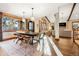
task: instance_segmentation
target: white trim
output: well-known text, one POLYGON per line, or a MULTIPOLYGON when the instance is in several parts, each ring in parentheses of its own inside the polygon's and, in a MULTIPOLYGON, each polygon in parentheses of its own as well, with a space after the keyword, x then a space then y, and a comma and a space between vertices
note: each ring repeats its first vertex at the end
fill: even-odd
POLYGON ((52 47, 53 47, 55 51, 58 56, 63 56, 63 54, 61 53, 59 49, 55 44, 51 38, 49 38, 50 43, 51 41, 52 47))

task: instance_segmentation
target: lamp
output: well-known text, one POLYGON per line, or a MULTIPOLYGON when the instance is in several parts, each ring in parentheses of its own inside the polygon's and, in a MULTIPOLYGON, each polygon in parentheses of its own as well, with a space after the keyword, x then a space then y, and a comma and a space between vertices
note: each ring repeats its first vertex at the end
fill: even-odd
POLYGON ((35 19, 33 13, 34 8, 32 8, 32 13, 31 20, 34 21, 35 19))

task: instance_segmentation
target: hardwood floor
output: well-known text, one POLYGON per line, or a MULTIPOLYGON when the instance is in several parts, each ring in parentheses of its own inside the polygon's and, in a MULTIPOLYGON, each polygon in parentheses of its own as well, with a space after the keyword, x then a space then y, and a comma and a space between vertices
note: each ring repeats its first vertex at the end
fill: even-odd
POLYGON ((79 56, 79 46, 74 43, 72 38, 60 38, 59 41, 55 40, 54 41, 56 45, 64 56, 79 56))

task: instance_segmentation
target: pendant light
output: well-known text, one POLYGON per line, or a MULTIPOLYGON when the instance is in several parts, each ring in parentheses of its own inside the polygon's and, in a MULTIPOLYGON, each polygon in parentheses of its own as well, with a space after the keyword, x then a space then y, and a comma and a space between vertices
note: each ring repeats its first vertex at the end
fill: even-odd
POLYGON ((25 12, 23 10, 23 14, 22 21, 25 22, 25 12))
POLYGON ((35 19, 33 13, 34 8, 32 8, 32 12, 31 21, 34 21, 35 19))

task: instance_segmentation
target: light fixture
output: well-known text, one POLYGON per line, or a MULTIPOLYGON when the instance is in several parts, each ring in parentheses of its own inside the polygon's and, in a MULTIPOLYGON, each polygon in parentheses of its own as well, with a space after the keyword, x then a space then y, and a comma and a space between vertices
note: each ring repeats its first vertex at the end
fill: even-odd
POLYGON ((25 12, 23 10, 23 14, 22 21, 25 22, 25 12))
POLYGON ((34 8, 32 8, 32 12, 31 21, 34 21, 35 19, 33 13, 34 8))

